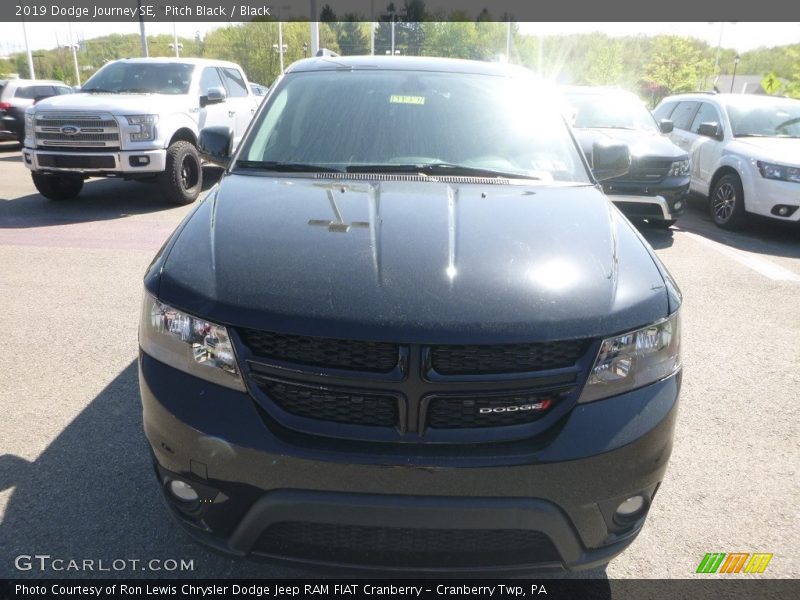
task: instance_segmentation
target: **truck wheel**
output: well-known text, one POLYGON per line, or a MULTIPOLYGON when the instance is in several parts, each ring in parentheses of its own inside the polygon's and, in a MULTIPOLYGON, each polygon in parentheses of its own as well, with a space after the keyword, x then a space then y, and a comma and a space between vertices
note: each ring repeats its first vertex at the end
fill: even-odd
POLYGON ((732 230, 740 228, 745 214, 743 189, 739 176, 732 174, 727 174, 719 179, 711 192, 710 201, 710 212, 715 224, 722 228, 732 230))
POLYGON ((76 177, 69 176, 47 175, 39 173, 32 173, 32 180, 37 190, 45 197, 50 200, 57 201, 70 200, 76 198, 82 189, 83 185, 83 179, 76 177))
POLYGON ((194 202, 202 189, 202 170, 199 155, 194 145, 185 141, 177 141, 168 148, 166 158, 166 169, 159 177, 159 182, 163 196, 172 203, 183 205, 194 202))

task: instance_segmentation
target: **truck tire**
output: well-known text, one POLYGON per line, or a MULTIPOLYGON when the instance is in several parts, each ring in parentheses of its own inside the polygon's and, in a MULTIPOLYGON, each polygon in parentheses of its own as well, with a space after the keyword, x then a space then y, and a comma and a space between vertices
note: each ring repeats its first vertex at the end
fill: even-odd
POLYGON ((83 179, 78 177, 70 176, 49 175, 38 173, 32 173, 32 180, 37 190, 45 197, 50 200, 57 201, 71 200, 77 197, 83 186, 83 179))
POLYGON ((194 145, 185 141, 177 141, 168 147, 166 158, 166 169, 159 177, 159 183, 163 196, 170 202, 181 205, 189 204, 195 201, 201 191, 203 177, 200 157, 194 145))

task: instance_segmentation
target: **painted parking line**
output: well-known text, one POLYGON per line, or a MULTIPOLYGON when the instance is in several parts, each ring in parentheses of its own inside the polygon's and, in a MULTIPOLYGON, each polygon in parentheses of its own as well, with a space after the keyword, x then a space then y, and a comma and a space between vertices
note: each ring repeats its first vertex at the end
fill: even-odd
POLYGON ((685 230, 681 230, 681 234, 687 236, 696 241, 730 258, 763 276, 775 281, 786 281, 800 283, 800 275, 790 270, 776 264, 767 259, 755 254, 730 247, 702 236, 685 230))

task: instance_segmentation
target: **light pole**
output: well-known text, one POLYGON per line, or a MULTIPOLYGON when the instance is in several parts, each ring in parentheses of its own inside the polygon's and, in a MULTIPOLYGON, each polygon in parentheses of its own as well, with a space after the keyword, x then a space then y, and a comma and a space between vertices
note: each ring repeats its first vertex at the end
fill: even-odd
POLYGON ((282 75, 284 72, 284 52, 288 49, 287 45, 283 43, 283 36, 282 21, 278 21, 278 29, 279 39, 278 44, 273 44, 273 49, 279 53, 280 61, 280 71, 282 75))
POLYGON ((34 80, 36 79, 34 67, 33 59, 30 47, 28 40, 26 27, 24 18, 22 19, 22 23, 24 39, 26 48, 29 70, 29 77, 34 80))
POLYGON ((731 83, 730 92, 733 93, 737 67, 740 61, 740 57, 737 53, 734 58, 734 66, 731 83))
POLYGON ((173 31, 174 43, 169 44, 169 48, 174 49, 176 59, 179 58, 179 50, 183 49, 183 44, 178 42, 178 39, 175 20, 173 22, 173 31))
POLYGON ((137 0, 138 2, 139 15, 140 33, 141 44, 142 56, 147 57, 149 56, 149 52, 145 30, 144 19, 143 14, 141 8, 141 0, 137 0))
POLYGON ((81 87, 81 81, 77 56, 77 51, 80 45, 74 42, 72 32, 71 23, 68 23, 69 39, 69 47, 72 53, 74 67, 76 80, 76 85, 81 87))

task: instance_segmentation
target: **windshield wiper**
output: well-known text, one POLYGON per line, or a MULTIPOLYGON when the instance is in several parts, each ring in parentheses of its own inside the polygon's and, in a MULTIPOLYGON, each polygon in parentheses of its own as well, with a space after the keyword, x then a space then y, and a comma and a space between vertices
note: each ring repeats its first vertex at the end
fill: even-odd
POLYGON ((738 133, 733 135, 737 138, 740 137, 757 137, 761 138, 768 137, 774 137, 767 135, 763 134, 749 133, 738 133))
POLYGON ((235 164, 235 168, 254 169, 260 169, 281 172, 345 172, 341 169, 334 168, 313 164, 272 161, 238 160, 235 164))
POLYGON ((128 93, 147 94, 154 93, 152 92, 153 91, 136 88, 124 88, 126 89, 121 89, 116 92, 119 93, 128 93))
POLYGON ((79 91, 87 93, 119 93, 115 90, 113 90, 102 88, 83 88, 79 91))
POLYGON ((413 173, 433 176, 440 175, 486 177, 490 178, 527 179, 539 180, 540 177, 517 172, 508 172, 499 170, 455 164, 451 163, 438 162, 436 163, 368 165, 355 165, 347 167, 346 171, 350 173, 413 173))

